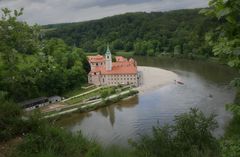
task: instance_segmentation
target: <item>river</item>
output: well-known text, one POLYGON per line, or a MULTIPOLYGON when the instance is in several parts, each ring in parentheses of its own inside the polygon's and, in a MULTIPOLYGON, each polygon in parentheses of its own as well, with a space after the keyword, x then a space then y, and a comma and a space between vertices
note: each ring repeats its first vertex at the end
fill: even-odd
POLYGON ((236 71, 228 67, 214 63, 199 61, 195 61, 180 59, 164 59, 153 57, 135 57, 138 63, 138 65, 145 66, 157 67, 172 71, 179 75, 179 76, 184 83, 184 85, 178 85, 174 83, 160 87, 151 91, 139 94, 139 95, 104 108, 84 114, 76 113, 64 117, 58 120, 56 124, 73 132, 81 131, 84 135, 99 142, 104 146, 117 145, 128 147, 128 139, 137 140, 141 134, 151 134, 152 126, 168 124, 172 124, 173 123, 174 116, 189 111, 190 108, 194 107, 198 108, 207 115, 211 113, 217 114, 216 120, 220 126, 214 131, 214 135, 218 137, 224 134, 224 129, 231 118, 231 114, 225 110, 225 104, 233 102, 235 98, 236 91, 229 86, 229 82, 237 75, 236 71))

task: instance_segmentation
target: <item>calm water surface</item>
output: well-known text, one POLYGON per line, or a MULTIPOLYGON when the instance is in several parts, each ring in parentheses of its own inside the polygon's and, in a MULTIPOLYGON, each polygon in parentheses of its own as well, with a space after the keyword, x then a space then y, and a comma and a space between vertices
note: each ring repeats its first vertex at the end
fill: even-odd
POLYGON ((235 97, 235 91, 229 87, 229 82, 236 76, 236 72, 225 66, 212 63, 196 61, 169 59, 165 59, 141 57, 135 57, 139 65, 146 66, 158 67, 172 71, 178 74, 181 79, 185 84, 183 85, 177 85, 173 83, 148 92, 142 93, 135 97, 98 110, 82 114, 75 113, 69 116, 64 117, 57 121, 57 124, 73 132, 81 131, 84 135, 96 140, 105 146, 114 145, 128 146, 128 139, 137 140, 140 134, 151 134, 152 126, 157 125, 172 124, 173 122, 174 116, 188 111, 192 107, 196 107, 203 111, 206 114, 214 113, 218 115, 217 120, 219 124, 219 128, 213 133, 217 136, 221 136, 224 132, 224 128, 231 118, 231 114, 225 110, 225 104, 233 102, 235 97))

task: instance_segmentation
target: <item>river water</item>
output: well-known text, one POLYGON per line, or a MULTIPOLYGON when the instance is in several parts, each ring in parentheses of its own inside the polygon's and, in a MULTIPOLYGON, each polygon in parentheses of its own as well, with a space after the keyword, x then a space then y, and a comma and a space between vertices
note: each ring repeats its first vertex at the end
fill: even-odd
POLYGON ((64 117, 57 121, 57 124, 73 132, 81 131, 86 136, 97 141, 105 146, 115 145, 119 145, 124 147, 128 147, 128 139, 137 140, 141 134, 151 134, 152 126, 168 124, 172 124, 173 123, 174 116, 189 111, 190 108, 194 107, 198 108, 206 114, 214 113, 217 114, 216 120, 218 121, 219 127, 214 131, 214 135, 219 137, 224 134, 224 129, 231 118, 231 114, 225 110, 225 104, 233 102, 235 98, 235 90, 229 87, 229 82, 238 75, 235 71, 228 67, 214 63, 199 61, 194 61, 179 59, 163 59, 151 57, 134 57, 138 61, 138 65, 145 66, 157 67, 172 71, 179 75, 180 79, 184 82, 184 85, 171 84, 163 86, 151 91, 139 94, 139 95, 127 100, 122 101, 115 104, 98 110, 83 114, 77 113, 64 117))

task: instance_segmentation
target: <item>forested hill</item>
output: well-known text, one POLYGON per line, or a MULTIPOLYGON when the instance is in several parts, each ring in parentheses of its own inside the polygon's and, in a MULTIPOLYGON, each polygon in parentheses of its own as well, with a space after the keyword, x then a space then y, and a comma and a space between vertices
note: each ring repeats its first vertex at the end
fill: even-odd
POLYGON ((54 37, 61 38, 69 45, 75 45, 82 48, 88 52, 103 52, 105 46, 107 42, 111 42, 112 49, 117 50, 133 51, 138 54, 145 55, 152 55, 159 54, 164 52, 189 54, 190 53, 208 55, 211 51, 205 43, 204 38, 206 32, 217 23, 209 18, 209 17, 199 14, 200 9, 191 9, 187 10, 180 10, 165 12, 158 12, 146 13, 142 12, 134 13, 126 13, 126 14, 109 17, 98 20, 76 23, 62 24, 48 25, 43 27, 50 29, 45 34, 46 39, 54 37))

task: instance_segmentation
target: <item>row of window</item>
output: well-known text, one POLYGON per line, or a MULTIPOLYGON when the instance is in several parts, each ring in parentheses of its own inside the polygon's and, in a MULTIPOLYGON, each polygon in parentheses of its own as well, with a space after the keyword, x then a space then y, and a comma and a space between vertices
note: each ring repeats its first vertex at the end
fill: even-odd
POLYGON ((109 85, 113 85, 124 84, 134 84, 134 82, 126 82, 128 83, 121 82, 123 83, 119 82, 109 82, 109 85))
POLYGON ((124 77, 135 77, 137 75, 109 75, 111 76, 107 75, 103 75, 103 77, 117 77, 115 78, 124 77))
POLYGON ((92 63, 92 66, 96 65, 97 66, 104 65, 104 63, 102 62, 98 63, 92 63))
MULTIPOLYGON (((109 78, 106 80, 111 81, 124 81, 122 80, 126 81, 126 80, 130 81, 134 81, 137 79, 135 78, 109 78)), ((103 84, 105 81, 104 77, 102 80, 103 84)))
POLYGON ((108 78, 109 82, 111 80, 136 80, 136 78, 108 78))

